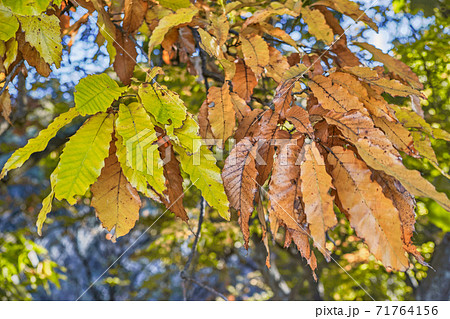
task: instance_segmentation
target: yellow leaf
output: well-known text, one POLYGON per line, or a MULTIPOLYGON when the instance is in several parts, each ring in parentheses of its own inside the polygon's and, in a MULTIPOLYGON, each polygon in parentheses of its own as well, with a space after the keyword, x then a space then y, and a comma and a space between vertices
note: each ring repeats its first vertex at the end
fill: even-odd
POLYGON ((251 69, 258 78, 264 70, 264 69, 268 64, 270 59, 268 45, 262 37, 258 35, 252 35, 247 38, 242 36, 240 38, 242 45, 242 50, 244 57, 245 62, 251 69))
POLYGON ((272 47, 269 47, 269 63, 266 67, 267 75, 273 78, 276 82, 280 83, 283 79, 283 77, 286 72, 290 67, 290 66, 285 56, 283 56, 281 52, 277 49, 272 47))
POLYGON ((348 149, 346 150, 339 146, 334 146, 328 156, 328 162, 333 168, 331 172, 333 179, 333 183, 336 188, 340 203, 357 235, 364 239, 373 255, 378 259, 387 267, 397 270, 405 271, 409 266, 408 260, 403 249, 403 243, 401 239, 401 225, 398 211, 390 199, 386 198, 382 191, 382 187, 370 178, 372 174, 370 170, 363 161, 359 160, 353 152, 348 149))
POLYGON ((58 67, 60 66, 62 51, 60 32, 59 20, 56 16, 52 15, 41 14, 40 16, 19 16, 22 30, 25 32, 25 40, 30 43, 30 45, 36 48, 42 58, 50 65, 54 63, 58 67))
POLYGON ((337 220, 333 208, 333 196, 329 193, 332 187, 333 189, 331 176, 327 173, 324 161, 314 141, 309 144, 305 142, 302 151, 302 161, 300 167, 301 194, 304 205, 304 210, 314 244, 329 261, 330 259, 330 252, 325 248, 326 240, 326 232, 337 224, 337 220))
POLYGON ((170 29, 178 25, 191 22, 192 18, 198 13, 198 9, 193 6, 187 8, 180 8, 174 13, 164 16, 159 22, 157 27, 153 31, 150 38, 149 45, 149 54, 153 51, 154 47, 162 43, 163 39, 170 29))
POLYGON ((346 15, 350 16, 353 20, 358 21, 362 21, 364 22, 377 32, 378 32, 378 28, 376 24, 361 10, 360 11, 359 5, 355 2, 348 0, 321 0, 314 3, 313 6, 322 5, 329 7, 346 15))
POLYGON ((326 44, 332 44, 334 35, 332 29, 328 25, 323 15, 319 10, 309 9, 309 7, 302 7, 301 12, 303 20, 307 23, 308 27, 308 32, 315 37, 318 41, 322 41, 326 44))
POLYGON ((235 113, 231 99, 228 83, 226 81, 222 88, 215 87, 211 87, 208 92, 208 97, 207 97, 209 105, 208 114, 209 121, 213 134, 217 139, 221 139, 223 144, 233 133, 235 125, 235 113))

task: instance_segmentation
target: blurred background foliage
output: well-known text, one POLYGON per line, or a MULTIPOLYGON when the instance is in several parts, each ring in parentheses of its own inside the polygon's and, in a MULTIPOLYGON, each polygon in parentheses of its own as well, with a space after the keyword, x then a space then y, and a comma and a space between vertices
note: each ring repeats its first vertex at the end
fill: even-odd
MULTIPOLYGON (((113 243, 105 239, 106 235, 87 199, 72 207, 60 202, 49 216, 41 238, 36 234, 35 221, 41 202, 49 186, 49 174, 56 165, 56 159, 62 144, 79 126, 81 122, 75 122, 56 136, 45 151, 34 155, 24 167, 9 174, 5 180, 0 181, 0 300, 74 300, 80 297, 85 300, 183 300, 183 286, 187 300, 216 300, 218 295, 192 281, 182 281, 180 274, 190 257, 200 211, 200 193, 193 187, 183 201, 191 217, 188 224, 181 222, 168 213, 159 218, 163 209, 146 200, 135 228, 126 236, 113 243)), ((271 269, 266 267, 266 250, 262 241, 257 215, 253 217, 251 244, 248 252, 244 247, 236 216, 229 222, 223 221, 213 209, 206 208, 197 247, 188 275, 200 283, 221 293, 231 300, 370 300, 371 296, 377 300, 449 299, 448 281, 441 282, 449 268, 448 233, 450 229, 450 215, 431 200, 418 199, 416 233, 414 240, 425 259, 436 271, 423 266, 411 259, 414 266, 405 273, 389 272, 370 255, 366 247, 355 235, 342 214, 338 216, 341 222, 329 235, 328 248, 333 250, 334 262, 327 263, 318 253, 318 282, 314 281, 310 271, 294 247, 284 248, 281 237, 274 240, 271 246, 271 269), (436 282, 443 284, 442 290, 436 282)), ((361 39, 376 44, 408 64, 424 83, 427 99, 421 103, 426 120, 434 126, 450 131, 450 97, 448 44, 450 40, 450 8, 445 0, 380 0, 367 12, 380 27, 379 35, 367 30, 361 22, 351 26, 351 20, 340 16, 343 26, 350 26, 348 37, 350 41, 361 39)), ((83 26, 70 52, 65 50, 62 66, 48 78, 41 78, 30 67, 27 76, 20 74, 12 87, 14 102, 11 127, 6 121, 0 122, 0 167, 14 150, 23 145, 58 114, 73 105, 73 88, 79 80, 88 74, 106 71, 115 76, 108 66, 105 46, 98 48, 94 41, 97 29, 95 22, 83 26)), ((164 64, 162 55, 155 50, 150 64, 162 66, 166 74, 158 80, 180 94, 191 112, 195 114, 206 96, 203 80, 189 74, 182 63, 171 61, 171 65, 164 64)), ((450 194, 450 184, 429 161, 406 158, 408 167, 419 169, 439 190, 450 194)), ((323 45, 307 34, 307 30, 291 18, 278 21, 296 40, 301 41, 313 51, 323 45)), ((432 140, 432 144, 441 167, 449 173, 449 144, 432 140)), ((257 90, 255 103, 266 103, 273 95, 274 83, 266 82, 264 89, 257 90)), ((147 51, 148 36, 141 35, 142 50, 147 51)), ((145 68, 150 63, 143 54, 137 58, 145 68)), ((374 5, 374 1, 358 1, 364 9, 374 5)), ((358 52, 368 65, 377 65, 367 57, 358 52)), ((135 71, 135 77, 143 81, 146 74, 135 71)), ((412 102, 405 99, 395 101, 407 105, 412 102)), ((79 9, 75 14, 81 16, 84 12, 79 9)))

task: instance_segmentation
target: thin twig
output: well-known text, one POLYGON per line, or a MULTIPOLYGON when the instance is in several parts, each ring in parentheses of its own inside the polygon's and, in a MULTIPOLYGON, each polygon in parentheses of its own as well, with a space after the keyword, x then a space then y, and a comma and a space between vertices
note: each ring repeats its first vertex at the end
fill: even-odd
POLYGON ((17 70, 24 62, 24 60, 22 60, 17 64, 16 64, 12 70, 5 79, 3 88, 0 91, 0 96, 2 95, 7 88, 12 79, 13 75, 15 74, 17 70))
POLYGON ((228 301, 228 298, 221 293, 216 290, 213 288, 200 282, 194 278, 190 277, 186 277, 185 280, 190 281, 205 289, 214 294, 218 296, 226 301, 228 301))

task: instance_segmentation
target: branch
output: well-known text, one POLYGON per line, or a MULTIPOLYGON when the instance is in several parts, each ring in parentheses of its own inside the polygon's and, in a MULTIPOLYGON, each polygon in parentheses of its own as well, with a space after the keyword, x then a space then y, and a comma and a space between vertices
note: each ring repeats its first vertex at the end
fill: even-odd
POLYGON ((12 70, 5 79, 4 81, 4 85, 2 89, 0 91, 0 96, 2 95, 7 88, 17 70, 24 62, 24 60, 21 60, 20 62, 16 64, 12 70))

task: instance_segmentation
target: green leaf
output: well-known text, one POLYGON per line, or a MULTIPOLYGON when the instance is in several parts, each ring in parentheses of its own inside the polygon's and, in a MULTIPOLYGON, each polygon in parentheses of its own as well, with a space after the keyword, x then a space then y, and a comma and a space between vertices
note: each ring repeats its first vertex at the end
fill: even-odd
POLYGON ((190 153, 194 153, 199 151, 202 141, 202 140, 199 134, 199 127, 197 123, 189 114, 184 122, 183 126, 179 128, 175 129, 171 126, 167 128, 167 132, 171 139, 175 141, 179 145, 181 146, 190 153))
POLYGON ((72 205, 76 202, 74 196, 79 195, 84 195, 90 185, 94 183, 100 174, 104 164, 104 160, 109 154, 109 145, 112 138, 113 126, 113 114, 101 113, 90 117, 84 124, 70 139, 67 143, 60 158, 58 167, 59 171, 54 189, 56 198, 60 200, 65 199, 72 205))
POLYGON ((157 145, 153 143, 157 140, 157 135, 150 117, 139 103, 132 103, 127 106, 123 104, 119 105, 119 115, 116 121, 116 128, 117 132, 123 139, 123 144, 126 149, 126 165, 139 172, 145 175, 147 181, 153 188, 157 192, 161 194, 165 189, 165 183, 164 172, 157 145))
POLYGON ((94 114, 98 112, 105 112, 111 105, 113 101, 117 99, 121 94, 127 90, 127 87, 118 87, 120 86, 105 73, 97 75, 90 75, 80 81, 75 88, 76 90, 75 95, 74 93, 75 106, 81 115, 94 114))
POLYGON ((188 8, 190 5, 191 4, 189 0, 162 0, 158 1, 161 6, 174 10, 176 10, 182 8, 188 8))
POLYGON ((50 0, 1 0, 3 3, 3 5, 9 7, 14 13, 22 15, 38 15, 47 9, 48 5, 49 7, 50 0))
POLYGON ((49 16, 44 13, 39 16, 18 16, 19 20, 21 23, 21 27, 25 34, 25 40, 30 43, 30 45, 36 48, 42 58, 50 65, 54 63, 58 67, 60 66, 62 51, 60 32, 60 21, 55 15, 49 16))
POLYGON ((116 148, 116 153, 123 172, 129 183, 140 192, 146 196, 156 201, 160 202, 160 199, 157 194, 148 187, 147 179, 146 175, 142 172, 135 170, 127 165, 126 156, 127 158, 127 153, 123 143, 123 139, 120 135, 116 135, 117 141, 115 142, 116 148))
POLYGON ((0 178, 3 178, 7 172, 13 169, 21 167, 23 164, 33 153, 43 151, 46 147, 48 143, 57 133, 62 127, 70 123, 73 119, 79 115, 75 108, 71 108, 66 112, 58 116, 47 128, 40 131, 37 137, 29 140, 27 144, 23 147, 15 151, 5 164, 0 175, 0 178))
POLYGON ((177 94, 167 89, 166 87, 149 84, 148 86, 141 85, 139 88, 139 95, 146 110, 153 115, 158 122, 162 124, 172 124, 176 128, 181 127, 186 117, 186 108, 183 102, 177 94))
POLYGON ((0 29, 0 40, 5 41, 9 40, 11 37, 15 36, 15 34, 19 27, 19 23, 17 19, 8 8, 4 7, 0 2, 0 21, 2 21, 2 26, 0 29))
POLYGON ((230 217, 229 210, 229 203, 225 193, 219 168, 217 167, 215 158, 210 150, 205 146, 201 146, 200 150, 192 155, 188 155, 182 148, 177 147, 180 156, 181 164, 183 171, 189 174, 191 180, 194 184, 201 192, 203 196, 210 206, 218 210, 219 214, 228 221, 230 217))
POLYGON ((188 8, 181 8, 174 13, 164 17, 160 20, 158 26, 154 30, 151 35, 149 43, 149 48, 148 53, 152 52, 153 48, 158 45, 161 44, 165 36, 172 27, 182 24, 191 22, 192 18, 198 13, 198 9, 192 6, 188 8))
POLYGON ((40 236, 42 235, 42 230, 43 224, 45 221, 52 208, 52 202, 54 198, 55 193, 54 192, 54 187, 56 183, 57 176, 59 171, 58 166, 53 172, 50 177, 51 185, 51 190, 47 197, 43 200, 42 205, 42 207, 38 215, 37 222, 36 221, 37 231, 40 236))

